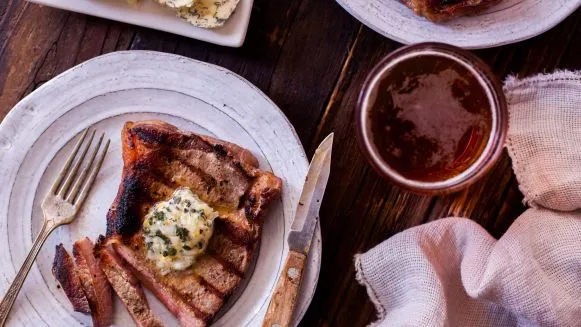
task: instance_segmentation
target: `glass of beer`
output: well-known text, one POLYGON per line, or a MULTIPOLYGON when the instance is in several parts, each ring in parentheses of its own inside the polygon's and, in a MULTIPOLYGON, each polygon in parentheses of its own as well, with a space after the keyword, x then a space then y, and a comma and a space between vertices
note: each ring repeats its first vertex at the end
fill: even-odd
POLYGON ((401 48, 388 55, 370 73, 360 94, 356 116, 360 143, 364 153, 375 170, 385 178, 406 189, 422 194, 438 194, 455 192, 473 183, 489 171, 501 154, 506 136, 508 125, 507 105, 501 86, 484 62, 471 53, 449 45, 434 43, 422 43, 401 48))

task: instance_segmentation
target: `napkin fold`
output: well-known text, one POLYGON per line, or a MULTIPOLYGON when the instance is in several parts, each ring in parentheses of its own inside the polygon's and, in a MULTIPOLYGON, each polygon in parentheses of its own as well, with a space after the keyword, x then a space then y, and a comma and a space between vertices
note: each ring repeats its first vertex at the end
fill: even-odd
POLYGON ((520 187, 530 208, 520 216, 499 240, 494 239, 480 225, 466 218, 446 218, 407 230, 392 237, 365 253, 354 256, 357 279, 366 289, 378 312, 378 319, 371 326, 581 326, 581 113, 581 72, 557 72, 519 80, 514 77, 507 78, 504 89, 509 106, 509 128, 507 146, 520 187))

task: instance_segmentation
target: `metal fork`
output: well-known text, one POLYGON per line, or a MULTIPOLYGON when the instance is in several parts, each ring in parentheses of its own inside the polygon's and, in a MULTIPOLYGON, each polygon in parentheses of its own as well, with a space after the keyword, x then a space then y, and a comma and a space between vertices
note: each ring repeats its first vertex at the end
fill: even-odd
POLYGON ((95 160, 103 142, 104 134, 102 134, 93 150, 85 167, 78 173, 81 166, 93 142, 95 131, 91 133, 89 140, 83 148, 75 162, 75 159, 88 134, 88 128, 82 134, 75 147, 42 203, 41 207, 44 215, 44 222, 29 253, 14 280, 0 304, 0 326, 4 326, 10 311, 27 276, 41 248, 48 237, 56 228, 62 225, 71 223, 82 205, 101 167, 110 143, 108 139, 99 157, 95 160))

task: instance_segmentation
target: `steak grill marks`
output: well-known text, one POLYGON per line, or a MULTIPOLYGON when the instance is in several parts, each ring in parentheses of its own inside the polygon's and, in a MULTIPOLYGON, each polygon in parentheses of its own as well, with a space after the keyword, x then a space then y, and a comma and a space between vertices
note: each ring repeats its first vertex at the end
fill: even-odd
POLYGON ((181 300, 171 298, 177 294, 191 306, 194 315, 207 323, 217 312, 239 283, 247 269, 259 236, 261 222, 260 217, 267 204, 280 193, 281 181, 274 175, 257 170, 257 161, 250 153, 236 146, 214 139, 181 132, 174 127, 162 122, 152 121, 126 124, 123 135, 124 147, 123 151, 124 167, 122 182, 117 198, 108 215, 107 237, 120 236, 123 243, 129 243, 130 247, 119 244, 118 251, 140 278, 178 318, 183 323, 192 318, 186 313, 180 317, 181 300), (203 200, 219 212, 220 216, 215 222, 215 232, 210 241, 207 253, 201 256, 195 266, 188 273, 174 272, 166 276, 159 276, 151 264, 143 265, 145 254, 141 237, 134 237, 141 229, 142 220, 149 209, 155 202, 168 199, 175 189, 181 186, 188 187, 203 200))
POLYGON ((129 270, 124 262, 117 255, 112 247, 103 244, 104 240, 101 235, 94 251, 100 256, 100 265, 102 270, 112 287, 127 309, 137 326, 142 327, 162 327, 163 323, 157 319, 150 309, 147 300, 139 283, 133 274, 129 270))
POLYGON ((93 252, 94 248, 92 243, 88 238, 84 238, 77 241, 73 245, 73 254, 77 266, 77 270, 83 289, 88 300, 94 327, 104 327, 112 324, 113 316, 112 292, 109 284, 99 265, 99 259, 95 258, 93 252))

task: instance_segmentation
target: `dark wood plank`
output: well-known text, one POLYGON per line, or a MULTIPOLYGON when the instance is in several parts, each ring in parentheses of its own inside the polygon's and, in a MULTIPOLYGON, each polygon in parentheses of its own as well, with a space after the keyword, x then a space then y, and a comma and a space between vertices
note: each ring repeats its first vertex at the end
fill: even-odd
POLYGON ((581 70, 581 9, 579 9, 575 15, 568 19, 568 21, 574 21, 574 23, 570 23, 569 31, 571 35, 568 43, 563 46, 565 50, 560 59, 560 67, 565 67, 571 70, 581 70))
POLYGON ((3 18, 3 23, 2 34, 0 38, 4 40, 0 54, 0 97, 0 116, 3 117, 30 89, 34 82, 34 76, 38 70, 42 61, 46 56, 61 33, 69 13, 60 10, 26 4, 21 0, 14 0, 9 3, 8 10, 17 13, 16 17, 3 18))
POLYGON ((14 28, 15 25, 21 20, 22 14, 24 10, 28 4, 22 1, 14 0, 7 0, 0 3, 0 53, 2 53, 6 45, 6 41, 10 35, 10 33, 14 28))
POLYGON ((77 56, 79 52, 81 40, 82 40, 86 26, 87 16, 76 14, 70 14, 67 18, 62 31, 57 40, 52 46, 48 53, 42 61, 39 69, 34 78, 35 84, 40 84, 50 80, 57 75, 75 65, 77 56))
POLYGON ((101 54, 106 36, 107 35, 109 22, 106 20, 98 18, 85 16, 86 22, 83 35, 83 40, 89 40, 86 42, 81 42, 74 63, 79 64, 101 54))
POLYGON ((168 33, 139 27, 135 27, 136 31, 130 44, 129 50, 147 50, 173 53, 176 49, 178 41, 178 37, 172 34, 168 33))
POLYGON ((307 144, 311 139, 326 102, 331 95, 335 83, 340 73, 347 51, 359 28, 359 24, 338 5, 334 1, 304 0, 301 5, 295 21, 286 40, 280 56, 267 93, 284 112, 295 127, 303 144, 307 144))

